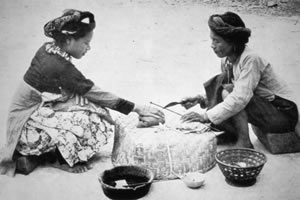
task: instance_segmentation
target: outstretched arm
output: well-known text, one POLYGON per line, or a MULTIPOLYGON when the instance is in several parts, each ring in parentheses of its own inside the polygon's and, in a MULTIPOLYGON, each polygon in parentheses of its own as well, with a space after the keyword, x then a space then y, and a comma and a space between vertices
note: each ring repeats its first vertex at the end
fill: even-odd
POLYGON ((94 85, 88 92, 84 94, 84 98, 85 97, 90 101, 98 105, 105 107, 107 107, 120 112, 124 114, 127 114, 134 110, 135 105, 134 104, 133 102, 128 101, 102 89, 94 85))
POLYGON ((150 106, 136 104, 134 103, 119 97, 109 92, 103 90, 96 86, 94 86, 83 96, 89 99, 88 100, 98 105, 102 106, 107 107, 120 112, 124 114, 128 114, 131 112, 136 112, 139 116, 139 120, 140 122, 139 127, 147 127, 152 125, 156 125, 159 123, 164 123, 165 121, 165 117, 163 112, 157 109, 150 106))

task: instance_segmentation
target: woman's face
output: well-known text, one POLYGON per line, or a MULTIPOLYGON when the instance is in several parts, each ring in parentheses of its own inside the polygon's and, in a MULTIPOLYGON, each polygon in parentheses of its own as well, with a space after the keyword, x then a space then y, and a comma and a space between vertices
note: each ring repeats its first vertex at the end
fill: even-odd
POLYGON ((227 42, 221 37, 217 35, 212 31, 210 31, 210 36, 212 43, 211 42, 211 47, 216 55, 220 58, 226 57, 230 57, 233 53, 232 49, 233 49, 231 44, 227 42))
POLYGON ((93 31, 91 31, 85 36, 76 40, 72 38, 68 41, 67 40, 67 45, 66 49, 67 53, 68 53, 73 57, 77 59, 79 59, 87 53, 87 51, 91 49, 90 44, 91 41, 93 36, 93 31))

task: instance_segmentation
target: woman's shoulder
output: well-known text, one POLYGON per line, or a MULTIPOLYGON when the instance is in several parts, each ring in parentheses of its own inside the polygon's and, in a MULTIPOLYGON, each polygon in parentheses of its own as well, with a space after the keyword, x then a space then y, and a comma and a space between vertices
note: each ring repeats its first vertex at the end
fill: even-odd
POLYGON ((262 56, 257 53, 256 51, 251 48, 247 46, 246 46, 241 56, 241 60, 246 59, 262 59, 262 56))
POLYGON ((46 42, 39 48, 34 57, 32 60, 32 61, 31 65, 35 65, 39 66, 43 68, 58 68, 62 70, 65 67, 73 66, 73 64, 72 63, 61 56, 57 54, 53 53, 49 51, 49 42, 46 42))
POLYGON ((265 59, 258 53, 249 47, 247 45, 241 56, 240 60, 240 64, 242 65, 247 64, 251 64, 249 63, 255 64, 259 66, 265 66, 269 64, 269 62, 265 59))

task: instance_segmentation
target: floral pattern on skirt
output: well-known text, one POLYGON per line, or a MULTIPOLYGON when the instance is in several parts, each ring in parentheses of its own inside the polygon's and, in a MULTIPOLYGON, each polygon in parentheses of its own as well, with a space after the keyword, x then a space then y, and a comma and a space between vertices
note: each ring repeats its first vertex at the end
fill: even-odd
POLYGON ((97 113, 86 110, 82 110, 66 112, 56 112, 47 107, 41 107, 33 113, 23 128, 17 147, 17 150, 24 155, 39 155, 54 150, 56 147, 66 161, 71 167, 78 162, 85 162, 92 157, 95 153, 99 152, 101 147, 107 144, 108 139, 114 131, 113 126, 101 117, 97 113))

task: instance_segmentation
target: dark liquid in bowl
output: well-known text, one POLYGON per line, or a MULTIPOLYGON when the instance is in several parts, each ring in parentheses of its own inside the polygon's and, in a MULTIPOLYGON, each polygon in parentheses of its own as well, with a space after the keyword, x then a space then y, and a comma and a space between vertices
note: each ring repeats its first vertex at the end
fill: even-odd
MULTIPOLYGON (((128 186, 136 186, 140 184, 144 184, 148 182, 148 178, 147 177, 143 177, 131 175, 127 175, 126 177, 121 177, 117 179, 113 180, 108 183, 107 184, 114 187, 116 186, 116 181, 121 181, 125 180, 128 186)), ((124 186, 126 186, 125 184, 124 186)))

